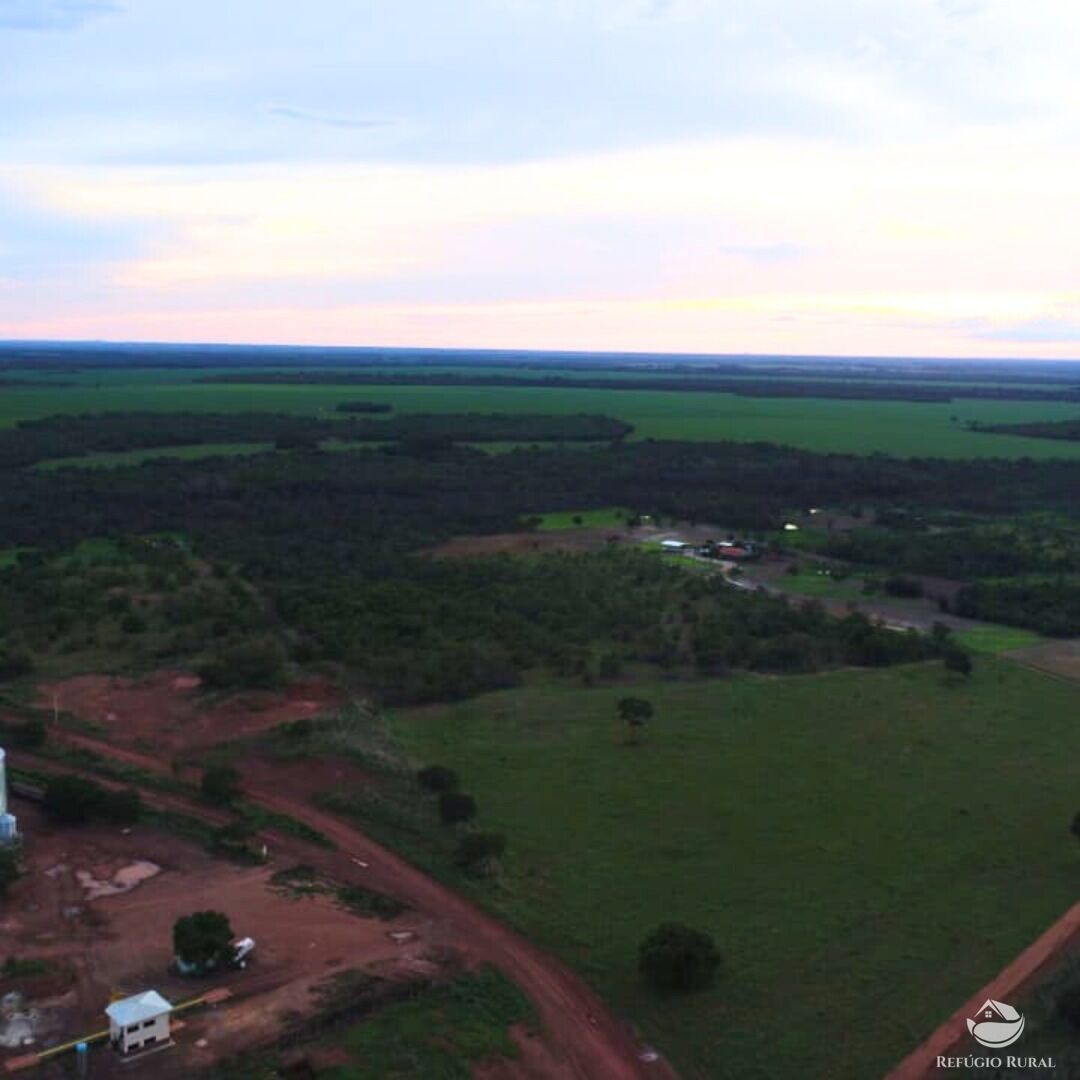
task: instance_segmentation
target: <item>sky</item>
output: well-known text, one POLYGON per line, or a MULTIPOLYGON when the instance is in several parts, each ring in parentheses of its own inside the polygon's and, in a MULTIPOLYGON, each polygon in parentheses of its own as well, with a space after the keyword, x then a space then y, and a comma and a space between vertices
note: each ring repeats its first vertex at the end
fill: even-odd
POLYGON ((231 342, 906 356, 1080 357, 1080 64, 1080 5, 1072 0, 304 0, 0 0, 0 338, 231 342))

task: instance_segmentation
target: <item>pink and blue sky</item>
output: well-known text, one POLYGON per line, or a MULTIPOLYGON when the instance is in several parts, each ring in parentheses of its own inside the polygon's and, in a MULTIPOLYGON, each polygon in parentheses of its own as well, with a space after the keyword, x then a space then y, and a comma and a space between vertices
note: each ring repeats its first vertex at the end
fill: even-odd
POLYGON ((1080 5, 1070 0, 329 0, 0 0, 0 337, 734 352, 1051 357, 1080 357, 1080 64, 1080 5))

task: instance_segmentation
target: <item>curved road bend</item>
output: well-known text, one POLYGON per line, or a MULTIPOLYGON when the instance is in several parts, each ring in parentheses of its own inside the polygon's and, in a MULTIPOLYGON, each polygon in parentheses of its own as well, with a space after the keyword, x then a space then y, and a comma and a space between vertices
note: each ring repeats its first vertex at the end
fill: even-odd
MULTIPOLYGON (((553 1043, 582 1080, 675 1080, 676 1072, 665 1060, 642 1061, 646 1047, 583 981, 558 960, 542 951, 514 930, 337 817, 277 792, 245 787, 245 795, 252 802, 295 819, 328 836, 339 848, 333 852, 269 831, 277 850, 290 852, 341 880, 361 883, 403 901, 418 910, 449 920, 468 952, 497 966, 531 998, 553 1043), (354 860, 368 864, 361 869, 354 860)), ((50 725, 50 736, 69 745, 86 749, 170 778, 171 771, 156 758, 50 725)), ((223 817, 194 800, 152 790, 144 794, 149 804, 178 810, 220 824, 223 817)), ((59 763, 24 752, 17 752, 20 758, 54 770, 59 763)))

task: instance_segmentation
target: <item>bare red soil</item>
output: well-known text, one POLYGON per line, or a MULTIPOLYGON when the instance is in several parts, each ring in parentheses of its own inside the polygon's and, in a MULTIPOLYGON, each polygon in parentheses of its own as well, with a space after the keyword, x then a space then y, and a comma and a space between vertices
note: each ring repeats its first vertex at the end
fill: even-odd
POLYGON ((40 685, 38 705, 67 712, 106 729, 108 742, 172 752, 202 748, 228 740, 252 735, 286 722, 308 717, 341 704, 340 694, 323 681, 309 681, 292 685, 286 693, 252 692, 216 697, 201 694, 199 677, 179 671, 161 671, 139 680, 103 675, 85 675, 40 685))
MULTIPOLYGON (((307 862, 340 881, 360 883, 407 903, 423 926, 426 944, 451 945, 473 961, 493 963, 521 987, 534 1002, 546 1030, 545 1048, 528 1056, 538 1071, 502 1075, 569 1076, 606 1080, 675 1076, 665 1061, 643 1062, 641 1042, 574 973, 505 925, 333 815, 312 806, 306 796, 311 784, 297 784, 298 765, 266 763, 245 777, 245 794, 253 801, 317 829, 334 842, 337 851, 319 849, 287 837, 267 834, 274 856, 307 862), (548 1056, 559 1065, 543 1064, 548 1056)), ((103 739, 53 728, 51 737, 135 764, 144 769, 172 775, 168 754, 135 749, 131 732, 120 720, 138 710, 139 737, 160 744, 163 728, 180 748, 201 745, 179 737, 174 726, 190 713, 193 688, 172 671, 138 683, 92 677, 57 684, 57 692, 65 695, 61 706, 81 718, 102 723, 126 745, 122 750, 103 739)), ((296 716, 296 700, 285 698, 275 703, 260 703, 259 717, 274 716, 272 724, 260 721, 256 731, 296 716)), ((186 802, 180 797, 151 791, 143 793, 149 802, 178 807, 186 802)), ((209 816, 198 801, 184 805, 185 812, 209 816)), ((228 904, 229 892, 219 893, 214 906, 228 904)), ((207 743, 225 738, 219 728, 212 740, 205 732, 207 743)), ((334 765, 313 766, 312 777, 334 765)), ((51 701, 52 688, 43 688, 42 699, 51 701)))
POLYGON ((438 557, 461 558, 506 553, 515 555, 560 552, 591 552, 603 549, 609 544, 637 537, 626 530, 612 529, 584 529, 578 529, 463 536, 453 538, 427 553, 438 557))
POLYGON ((215 859, 177 837, 144 827, 59 829, 50 826, 33 806, 19 802, 18 809, 26 843, 25 874, 13 887, 0 928, 0 953, 25 959, 44 959, 62 977, 45 986, 38 980, 16 980, 17 987, 30 996, 41 1017, 37 1047, 102 1030, 106 1023, 103 1010, 113 996, 154 988, 176 1005, 216 987, 228 987, 233 995, 211 1024, 203 1020, 205 1046, 185 1037, 176 1056, 189 1068, 267 1038, 289 1015, 313 1008, 312 989, 335 973, 360 966, 395 978, 416 979, 415 964, 431 946, 425 917, 409 911, 390 923, 357 917, 323 894, 298 899, 270 886, 270 867, 242 867, 215 859), (246 970, 222 972, 202 979, 183 978, 170 971, 172 925, 179 916, 210 907, 227 913, 238 936, 252 936, 258 944, 255 958, 246 970), (85 875, 106 882, 133 865, 150 862, 160 871, 122 894, 89 899, 85 875), (415 938, 403 946, 388 938, 388 928, 413 931, 415 938))

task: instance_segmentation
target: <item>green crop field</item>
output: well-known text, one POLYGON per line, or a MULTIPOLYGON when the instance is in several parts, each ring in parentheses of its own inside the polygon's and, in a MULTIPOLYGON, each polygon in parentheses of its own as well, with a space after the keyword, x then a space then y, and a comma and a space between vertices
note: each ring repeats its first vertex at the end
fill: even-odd
POLYGON ((583 689, 543 686, 491 694, 469 702, 400 712, 393 727, 416 760, 453 766, 480 805, 479 827, 506 832, 510 847, 501 882, 486 893, 488 903, 581 971, 690 1077, 825 1077, 858 1080, 883 1074, 1075 901, 1080 882, 1080 857, 1068 826, 1080 805, 1074 763, 1080 751, 1075 688, 1004 661, 980 656, 970 683, 946 678, 939 664, 783 678, 739 677, 716 681, 583 689), (657 923, 674 918, 712 933, 726 960, 715 990, 682 1000, 659 1000, 643 987, 635 972, 636 945, 657 923), (614 705, 627 692, 649 698, 657 708, 640 747, 624 746, 614 705))
POLYGON ((995 423, 1069 419, 1080 413, 1076 403, 961 400, 953 403, 744 398, 725 394, 523 387, 273 385, 196 383, 208 370, 154 369, 133 371, 88 371, 56 378, 71 386, 0 388, 0 426, 50 414, 115 410, 278 411, 341 416, 333 410, 339 402, 359 399, 389 403, 402 412, 457 412, 604 413, 635 424, 635 438, 764 440, 818 450, 864 453, 878 451, 905 456, 986 457, 1080 457, 1080 443, 972 433, 962 427, 966 420, 995 423))

